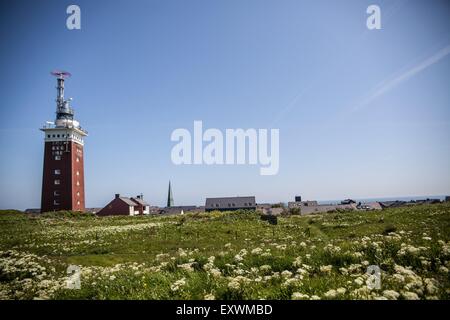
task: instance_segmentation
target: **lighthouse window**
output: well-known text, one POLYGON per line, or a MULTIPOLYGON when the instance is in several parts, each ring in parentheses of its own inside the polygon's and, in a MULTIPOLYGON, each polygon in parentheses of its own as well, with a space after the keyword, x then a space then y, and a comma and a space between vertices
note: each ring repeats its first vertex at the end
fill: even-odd
POLYGON ((54 196, 60 196, 60 192, 57 190, 54 191, 54 196))
POLYGON ((77 156, 76 161, 77 162, 79 162, 79 158, 77 156))
POLYGON ((59 169, 55 169, 54 172, 55 175, 60 175, 61 174, 61 170, 59 169))
POLYGON ((76 173, 77 177, 79 175, 79 171, 77 171, 76 173))
POLYGON ((54 200, 54 205, 59 205, 60 204, 58 200, 54 200))
POLYGON ((60 181, 61 180, 57 179, 55 180, 54 181, 55 186, 56 185, 60 185, 60 181))
POLYGON ((76 185, 79 186, 79 181, 77 181, 76 185))
POLYGON ((80 201, 77 201, 77 205, 80 205, 80 201))
POLYGON ((80 194, 81 193, 77 192, 77 196, 80 196, 80 194))
POLYGON ((61 156, 57 155, 55 156, 55 160, 61 160, 61 156))

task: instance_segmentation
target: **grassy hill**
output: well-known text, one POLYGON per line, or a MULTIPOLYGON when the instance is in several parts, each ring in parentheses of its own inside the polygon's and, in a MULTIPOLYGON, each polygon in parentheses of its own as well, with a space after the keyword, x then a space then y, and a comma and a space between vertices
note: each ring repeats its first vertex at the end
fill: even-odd
POLYGON ((87 214, 81 215, 67 212, 39 215, 28 215, 15 211, 0 211, 0 299, 327 299, 450 299, 450 204, 445 204, 413 206, 374 212, 331 213, 318 215, 280 217, 275 227, 262 220, 256 212, 203 213, 191 215, 160 217, 97 217, 87 214), (381 289, 370 290, 366 284, 368 277, 366 270, 368 265, 378 265, 382 270, 381 289), (81 266, 81 289, 66 289, 67 269, 69 265, 81 266))

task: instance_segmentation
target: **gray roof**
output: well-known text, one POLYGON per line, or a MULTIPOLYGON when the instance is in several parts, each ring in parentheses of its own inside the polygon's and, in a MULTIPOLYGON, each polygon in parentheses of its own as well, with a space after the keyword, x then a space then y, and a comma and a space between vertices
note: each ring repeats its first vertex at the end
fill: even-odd
POLYGON ((228 208, 232 209, 239 208, 247 208, 256 206, 256 201, 254 196, 248 196, 244 197, 233 197, 211 198, 207 198, 205 205, 206 209, 216 209, 222 208, 220 209, 228 208))
POLYGON ((121 200, 130 206, 134 206, 137 204, 129 198, 125 197, 120 197, 119 199, 121 200))
POLYGON ((131 198, 131 200, 143 206, 149 206, 149 204, 145 201, 143 199, 139 198, 135 197, 137 198, 132 197, 134 198, 131 198))

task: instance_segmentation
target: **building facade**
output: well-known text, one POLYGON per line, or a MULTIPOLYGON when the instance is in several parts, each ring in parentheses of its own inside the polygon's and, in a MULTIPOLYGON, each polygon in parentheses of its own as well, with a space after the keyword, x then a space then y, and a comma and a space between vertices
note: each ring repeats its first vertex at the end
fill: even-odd
POLYGON ((250 196, 246 197, 234 197, 212 198, 206 198, 205 209, 206 212, 218 210, 219 211, 232 211, 241 209, 252 210, 256 210, 256 201, 254 196, 250 196))
POLYGON ((64 94, 64 81, 70 74, 66 72, 52 72, 57 78, 56 122, 48 122, 41 130, 45 133, 42 192, 41 201, 41 212, 57 211, 62 210, 85 211, 84 164, 84 138, 87 133, 74 118, 74 112, 70 104, 71 99, 65 101, 64 94))

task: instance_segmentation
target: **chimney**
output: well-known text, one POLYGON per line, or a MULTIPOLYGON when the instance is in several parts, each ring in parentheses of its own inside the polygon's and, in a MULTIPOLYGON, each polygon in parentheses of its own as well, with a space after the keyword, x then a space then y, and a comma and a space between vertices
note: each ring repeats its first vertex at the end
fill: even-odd
POLYGON ((115 199, 118 199, 120 196, 120 194, 115 194, 115 199))

